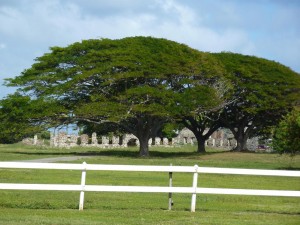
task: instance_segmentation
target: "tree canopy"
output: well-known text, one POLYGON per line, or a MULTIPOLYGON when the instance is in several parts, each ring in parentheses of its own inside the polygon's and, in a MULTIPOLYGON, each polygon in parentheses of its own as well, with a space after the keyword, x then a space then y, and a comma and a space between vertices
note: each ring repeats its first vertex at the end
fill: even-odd
MULTIPOLYGON (((140 142, 140 155, 148 156, 148 140, 169 120, 184 106, 191 111, 215 106, 218 101, 217 92, 213 89, 208 81, 216 80, 221 73, 222 68, 210 54, 197 51, 185 45, 163 39, 148 37, 132 37, 118 40, 102 39, 98 40, 86 40, 64 47, 52 47, 51 52, 37 58, 35 63, 18 77, 8 80, 8 85, 20 87, 19 92, 25 93, 37 99, 51 100, 59 107, 52 107, 52 114, 59 118, 74 122, 82 121, 95 123, 114 122, 124 127, 127 131, 136 135, 140 142), (60 107, 64 108, 63 113, 60 107)), ((50 114, 47 119, 52 118, 50 114)))

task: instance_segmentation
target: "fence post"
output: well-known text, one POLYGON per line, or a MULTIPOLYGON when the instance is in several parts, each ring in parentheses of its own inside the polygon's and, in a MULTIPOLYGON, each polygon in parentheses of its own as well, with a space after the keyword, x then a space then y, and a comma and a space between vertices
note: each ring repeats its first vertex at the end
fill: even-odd
POLYGON ((192 194, 191 207, 191 212, 195 212, 196 204, 196 197, 197 189, 198 173, 198 165, 195 165, 194 167, 195 171, 193 175, 193 187, 194 193, 192 194))
POLYGON ((86 175, 86 162, 83 162, 83 167, 81 179, 81 185, 82 189, 80 193, 79 208, 79 210, 83 210, 84 202, 84 191, 85 187, 86 175))
MULTIPOLYGON (((172 194, 173 193, 169 192, 169 205, 168 209, 171 210, 172 208, 173 203, 172 198, 172 194)), ((169 187, 172 187, 172 172, 169 172, 169 187)), ((172 166, 172 164, 169 165, 172 166)))

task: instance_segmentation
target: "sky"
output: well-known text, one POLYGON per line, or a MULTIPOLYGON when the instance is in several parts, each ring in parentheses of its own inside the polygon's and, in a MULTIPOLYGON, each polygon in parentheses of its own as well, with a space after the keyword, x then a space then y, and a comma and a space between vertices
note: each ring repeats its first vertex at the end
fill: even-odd
POLYGON ((35 58, 49 51, 49 47, 56 46, 63 47, 82 40, 103 38, 118 39, 131 36, 149 36, 167 39, 186 44, 191 47, 202 51, 213 52, 229 51, 249 55, 253 55, 282 63, 300 74, 300 0, 0 0, 0 99, 14 92, 15 88, 8 88, 3 85, 5 78, 11 78, 19 75, 24 70, 31 67, 35 58))

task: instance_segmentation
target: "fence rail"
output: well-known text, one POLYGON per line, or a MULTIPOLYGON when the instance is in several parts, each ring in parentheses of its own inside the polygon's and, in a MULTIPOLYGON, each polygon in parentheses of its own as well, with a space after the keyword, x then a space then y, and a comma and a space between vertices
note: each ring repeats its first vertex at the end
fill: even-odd
POLYGON ((0 169, 44 169, 67 170, 78 170, 82 171, 81 180, 81 184, 31 184, 9 183, 0 183, 0 189, 11 190, 41 190, 64 191, 80 191, 79 210, 83 210, 84 198, 84 191, 107 192, 127 192, 162 193, 169 193, 169 209, 171 209, 172 197, 172 193, 185 193, 192 194, 191 207, 191 211, 194 212, 196 205, 196 194, 221 194, 242 195, 275 196, 300 197, 300 191, 284 190, 264 190, 242 189, 212 188, 205 188, 197 187, 199 173, 248 175, 273 176, 300 177, 300 171, 274 170, 245 169, 223 168, 199 167, 197 165, 193 166, 154 166, 132 165, 110 165, 88 164, 85 163, 81 164, 46 163, 13 162, 0 162, 0 169), (101 171, 117 171, 140 172, 169 172, 169 187, 151 186, 120 186, 98 185, 85 185, 86 173, 88 170, 101 171), (172 172, 186 173, 193 173, 193 183, 192 187, 172 187, 172 172))

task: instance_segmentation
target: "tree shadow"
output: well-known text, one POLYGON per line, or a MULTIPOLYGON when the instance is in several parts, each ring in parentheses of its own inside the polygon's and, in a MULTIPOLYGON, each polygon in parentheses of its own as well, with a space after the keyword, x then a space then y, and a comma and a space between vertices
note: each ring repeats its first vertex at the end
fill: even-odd
MULTIPOLYGON (((23 151, 24 152, 16 151, 11 151, 7 153, 10 153, 24 155, 49 156, 102 156, 106 156, 128 158, 141 158, 138 151, 129 150, 107 149, 102 149, 98 151, 92 151, 76 152, 78 151, 63 152, 35 151, 37 152, 27 151, 29 152, 23 151)), ((210 152, 200 153, 196 152, 178 151, 168 151, 168 152, 156 150, 151 150, 149 151, 150 155, 149 157, 141 157, 144 158, 188 158, 192 157, 192 158, 200 156, 205 155, 219 154, 226 153, 226 151, 210 152)))
POLYGON ((139 153, 138 147, 120 148, 113 148, 115 149, 107 148, 102 148, 92 147, 86 148, 76 147, 68 149, 69 148, 60 148, 38 147, 30 146, 33 148, 12 149, 5 152, 9 153, 23 155, 41 156, 41 157, 45 156, 45 158, 51 157, 76 156, 106 156, 128 158, 185 158, 196 159, 200 156, 228 153, 231 150, 226 150, 212 149, 208 148, 207 151, 208 152, 200 153, 196 151, 196 146, 190 146, 184 147, 184 146, 172 148, 167 148, 155 146, 151 146, 149 149, 150 156, 146 157, 140 156, 139 153))
POLYGON ((75 152, 40 152, 42 151, 36 152, 26 152, 12 151, 7 153, 9 153, 25 155, 29 155, 48 156, 107 156, 126 157, 138 157, 138 152, 126 151, 110 150, 106 150, 104 151, 95 151, 75 152))
POLYGON ((286 167, 280 167, 276 169, 281 170, 297 170, 295 171, 300 170, 300 167, 297 167, 290 166, 286 167))

